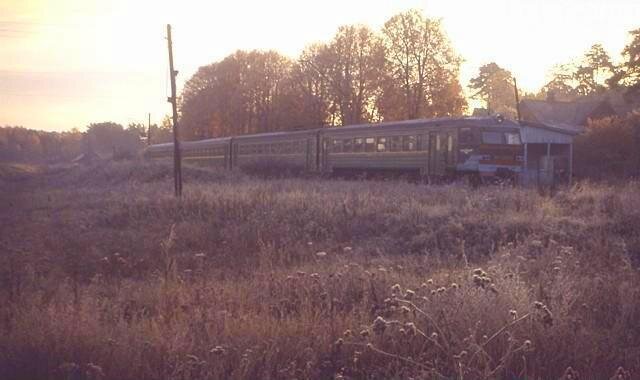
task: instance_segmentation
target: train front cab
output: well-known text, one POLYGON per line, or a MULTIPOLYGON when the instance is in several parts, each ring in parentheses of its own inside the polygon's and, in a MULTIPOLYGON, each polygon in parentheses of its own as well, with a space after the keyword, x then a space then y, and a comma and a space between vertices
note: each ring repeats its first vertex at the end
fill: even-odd
POLYGON ((519 130, 516 126, 511 127, 496 125, 498 126, 476 128, 470 127, 459 128, 458 139, 458 146, 456 172, 471 177, 474 181, 486 182, 490 180, 502 179, 515 180, 522 170, 523 158, 523 148, 519 130))

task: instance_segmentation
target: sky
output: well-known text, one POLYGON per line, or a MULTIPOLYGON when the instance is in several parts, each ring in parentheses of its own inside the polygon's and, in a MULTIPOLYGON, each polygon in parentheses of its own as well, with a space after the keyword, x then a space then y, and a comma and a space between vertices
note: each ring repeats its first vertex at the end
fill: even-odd
POLYGON ((536 91, 545 84, 554 65, 578 58, 594 43, 601 43, 616 61, 628 40, 630 30, 640 28, 640 5, 637 0, 326 0, 319 1, 289 0, 185 0, 177 1, 155 0, 0 0, 0 125, 19 125, 33 129, 62 131, 76 127, 82 130, 91 122, 113 121, 125 125, 134 122, 146 122, 150 112, 152 123, 159 123, 172 109, 166 100, 169 94, 166 24, 172 24, 175 67, 178 71, 178 92, 199 67, 219 60, 239 49, 272 49, 294 58, 310 43, 330 41, 339 26, 347 24, 365 24, 377 31, 394 14, 413 8, 420 9, 427 17, 440 18, 455 50, 464 60, 461 70, 461 82, 465 87, 481 65, 494 62, 511 71, 524 91, 536 91))

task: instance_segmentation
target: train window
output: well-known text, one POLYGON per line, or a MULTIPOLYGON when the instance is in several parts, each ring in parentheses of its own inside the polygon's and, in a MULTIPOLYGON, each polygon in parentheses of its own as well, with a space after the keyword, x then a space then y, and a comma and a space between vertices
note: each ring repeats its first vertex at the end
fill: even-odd
POLYGON ((359 152, 363 152, 364 150, 364 139, 362 138, 355 138, 354 140, 354 144, 353 151, 358 153, 359 152))
POLYGON ((461 128, 459 132, 459 140, 460 144, 470 144, 474 143, 474 136, 473 131, 469 128, 461 128))
POLYGON ((353 139, 344 139, 343 142, 343 152, 348 153, 354 152, 353 151, 353 139))
POLYGON ((453 137, 450 133, 448 136, 447 143, 447 148, 448 152, 452 152, 453 150, 453 137))
POLYGON ((342 151, 342 140, 336 139, 334 139, 333 142, 333 147, 332 152, 337 153, 341 153, 342 151))
POLYGON ((403 136, 402 139, 402 150, 405 151, 413 151, 417 150, 417 137, 415 136, 403 136))
POLYGON ((435 149, 436 151, 440 151, 441 147, 441 140, 440 135, 436 135, 435 149))
POLYGON ((392 152, 397 152, 402 151, 402 137, 400 136, 393 136, 389 138, 390 142, 389 150, 392 152))
POLYGON ((420 150, 423 151, 427 151, 429 150, 430 138, 428 134, 427 134, 419 136, 421 140, 420 143, 420 150))
POLYGON ((375 138, 371 137, 365 139, 365 152, 375 152, 376 150, 375 138))
POLYGON ((503 144, 503 137, 502 133, 496 132, 482 132, 482 142, 486 144, 503 144))
POLYGON ((516 132, 512 133, 505 133, 506 143, 510 145, 520 145, 521 143, 520 137, 518 133, 516 132))
POLYGON ((388 150, 387 142, 387 138, 385 137, 378 137, 377 142, 377 151, 380 152, 384 152, 388 150))

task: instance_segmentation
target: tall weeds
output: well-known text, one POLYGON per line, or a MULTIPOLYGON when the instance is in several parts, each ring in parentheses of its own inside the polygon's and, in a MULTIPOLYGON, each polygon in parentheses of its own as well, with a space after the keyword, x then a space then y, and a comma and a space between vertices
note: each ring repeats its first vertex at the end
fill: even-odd
POLYGON ((475 190, 454 186, 427 187, 398 182, 357 182, 306 179, 257 180, 234 173, 212 173, 195 169, 197 181, 187 183, 183 201, 173 200, 169 183, 160 181, 165 167, 154 165, 138 167, 120 163, 94 171, 78 169, 25 183, 21 192, 2 192, 1 238, 0 293, 0 379, 130 379, 153 378, 182 379, 363 379, 367 378, 464 379, 563 379, 577 376, 596 379, 631 378, 640 372, 640 280, 637 269, 640 252, 640 186, 636 183, 614 186, 581 183, 550 198, 526 190, 491 187, 475 190))

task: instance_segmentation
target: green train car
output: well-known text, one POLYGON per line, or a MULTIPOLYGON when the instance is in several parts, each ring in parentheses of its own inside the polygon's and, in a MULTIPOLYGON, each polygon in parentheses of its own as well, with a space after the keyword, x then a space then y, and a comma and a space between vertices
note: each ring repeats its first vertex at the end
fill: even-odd
MULTIPOLYGON (((329 173, 344 170, 368 171, 373 170, 412 172, 428 178, 467 176, 480 180, 490 177, 514 177, 522 171, 523 148, 520 136, 520 124, 498 116, 490 117, 446 118, 414 120, 373 124, 238 136, 181 143, 181 149, 184 160, 198 161, 208 165, 231 169, 254 165, 270 165, 312 172, 329 173)), ((145 152, 145 156, 151 158, 169 157, 173 155, 173 143, 151 145, 145 152)))

